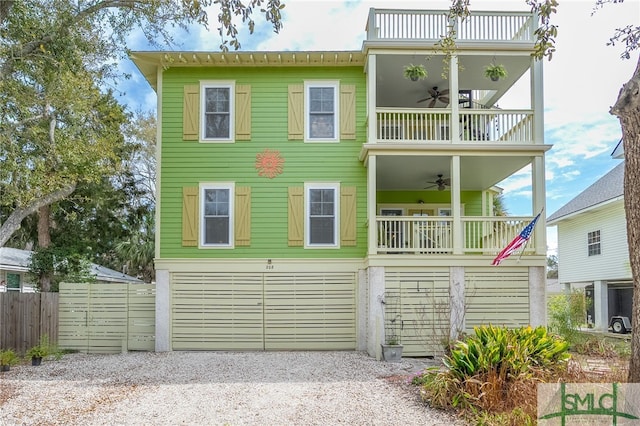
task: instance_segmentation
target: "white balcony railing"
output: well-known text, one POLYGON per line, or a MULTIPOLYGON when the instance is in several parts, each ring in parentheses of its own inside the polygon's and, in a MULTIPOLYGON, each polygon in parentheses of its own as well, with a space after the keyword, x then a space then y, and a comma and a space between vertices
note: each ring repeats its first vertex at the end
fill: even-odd
MULTIPOLYGON (((377 253, 382 254, 394 253, 415 254, 436 254, 441 255, 452 254, 454 237, 452 231, 453 217, 378 216, 376 220, 377 232, 377 253)), ((468 217, 462 217, 463 246, 462 251, 469 254, 476 254, 495 255, 517 236, 532 219, 532 217, 468 217)), ((535 236, 531 233, 531 238, 522 253, 526 254, 535 253, 535 236)))
POLYGON ((377 221, 377 241, 378 253, 432 253, 443 254, 452 253, 453 243, 451 231, 452 217, 428 217, 422 216, 418 217, 408 216, 378 216, 377 221))
MULTIPOLYGON (((471 253, 496 254, 514 239, 531 221, 534 217, 463 217, 462 221, 464 236, 464 252, 471 253)), ((524 249, 524 253, 534 253, 536 245, 534 232, 532 233, 529 241, 524 249)))
POLYGON ((457 138, 453 138, 450 131, 452 116, 451 111, 447 109, 419 109, 377 108, 376 113, 376 142, 450 142, 454 140, 466 143, 475 143, 479 141, 512 143, 516 144, 533 143, 533 112, 529 110, 499 110, 467 109, 461 110, 458 116, 459 123, 459 134, 457 138))
POLYGON ((520 41, 531 42, 535 41, 534 31, 536 22, 533 18, 533 14, 528 12, 474 12, 464 20, 456 19, 450 22, 447 11, 375 9, 371 9, 366 29, 368 40, 436 40, 447 34, 449 25, 456 25, 456 39, 462 41, 466 40, 481 41, 520 41))

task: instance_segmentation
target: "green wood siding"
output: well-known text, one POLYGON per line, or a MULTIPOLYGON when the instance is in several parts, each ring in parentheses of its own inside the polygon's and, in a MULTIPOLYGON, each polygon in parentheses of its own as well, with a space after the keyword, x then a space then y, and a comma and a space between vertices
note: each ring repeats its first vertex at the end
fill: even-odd
POLYGON ((162 258, 257 258, 262 257, 317 258, 363 258, 366 251, 366 169, 357 158, 366 137, 365 117, 366 97, 365 77, 361 67, 309 68, 275 68, 171 68, 164 72, 162 94, 162 143, 160 229, 160 254, 162 258), (321 249, 306 250, 302 247, 288 246, 287 202, 288 188, 314 182, 339 182, 341 186, 356 186, 357 206, 356 234, 357 245, 325 250, 321 249), (231 181, 237 186, 251 187, 251 237, 249 246, 237 246, 233 249, 202 249, 182 246, 182 199, 183 187, 197 187, 200 182, 216 182, 231 181), (232 143, 201 143, 183 140, 183 97, 185 85, 196 85, 201 80, 235 80, 236 85, 251 85, 251 140, 232 143), (338 143, 306 143, 288 138, 288 86, 314 80, 336 80, 356 87, 356 140, 343 140, 338 143), (283 173, 272 179, 259 176, 256 167, 256 155, 266 149, 279 152, 284 161, 283 173))

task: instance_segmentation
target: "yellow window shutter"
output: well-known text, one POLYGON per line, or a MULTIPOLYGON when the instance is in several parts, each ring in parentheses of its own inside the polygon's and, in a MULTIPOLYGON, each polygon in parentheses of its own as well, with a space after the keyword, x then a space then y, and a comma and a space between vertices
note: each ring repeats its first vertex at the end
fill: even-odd
POLYGON ((199 224, 198 215, 198 202, 199 188, 195 187, 183 187, 183 200, 182 223, 182 246, 198 246, 198 222, 199 224))
POLYGON ((355 92, 356 90, 355 85, 341 85, 340 90, 340 127, 341 139, 356 139, 356 103, 355 92))
POLYGON ((251 85, 236 85, 235 92, 236 111, 235 136, 236 140, 251 140, 251 85))
POLYGON ((288 89, 288 136, 289 140, 302 140, 304 136, 304 86, 301 84, 291 84, 288 89))
POLYGON ((251 224, 251 187, 236 187, 235 190, 235 246, 250 246, 251 224))
POLYGON ((288 246, 303 246, 304 240, 304 187, 290 187, 288 193, 288 246))
POLYGON ((340 230, 341 246, 356 246, 357 235, 356 222, 357 224, 356 207, 357 202, 356 195, 356 189, 355 185, 350 187, 341 187, 340 212, 340 230))
POLYGON ((184 85, 183 112, 183 140, 199 140, 199 117, 200 95, 199 91, 200 87, 199 85, 184 85))

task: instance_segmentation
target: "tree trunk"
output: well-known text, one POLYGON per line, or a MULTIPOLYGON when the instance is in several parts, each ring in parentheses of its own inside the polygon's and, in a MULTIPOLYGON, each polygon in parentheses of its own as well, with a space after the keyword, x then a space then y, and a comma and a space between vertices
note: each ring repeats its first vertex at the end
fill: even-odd
MULTIPOLYGON (((47 249, 51 245, 50 224, 50 215, 51 211, 50 204, 42 206, 38 209, 38 223, 37 227, 39 248, 47 249)), ((53 271, 47 271, 40 276, 39 283, 40 292, 49 292, 51 288, 51 284, 53 271)))
POLYGON ((621 126, 625 161, 624 186, 624 201, 627 224, 627 238, 633 283, 633 292, 631 354, 629 367, 628 382, 635 383, 640 383, 640 56, 633 77, 621 89, 617 100, 609 112, 619 118, 621 126))
POLYGON ((20 227, 22 220, 28 216, 36 212, 41 207, 63 199, 70 195, 76 189, 76 184, 74 183, 66 187, 44 196, 34 201, 25 207, 21 208, 15 208, 5 222, 2 223, 0 227, 0 247, 3 247, 11 237, 20 227))

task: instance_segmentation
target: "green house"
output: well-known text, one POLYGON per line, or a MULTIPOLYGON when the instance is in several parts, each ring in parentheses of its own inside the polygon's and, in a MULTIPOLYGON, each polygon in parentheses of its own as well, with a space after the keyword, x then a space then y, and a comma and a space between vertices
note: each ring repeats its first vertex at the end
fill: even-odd
POLYGON ((362 51, 282 52, 132 52, 132 59, 158 95, 158 174, 156 350, 365 350, 379 359, 383 342, 399 339, 407 356, 440 355, 447 340, 484 322, 514 326, 545 323, 545 223, 538 223, 525 247, 496 267, 492 259, 543 209, 545 200, 544 157, 550 146, 543 143, 542 63, 532 59, 536 21, 531 13, 476 12, 463 22, 449 22, 446 11, 370 9, 362 51), (502 190, 495 185, 526 167, 531 167, 531 216, 498 216, 494 210, 494 199, 502 190), (457 25, 457 50, 449 58, 433 47, 448 24, 457 25), (497 108, 496 104, 524 86, 527 108, 497 108), (496 82, 484 77, 484 67, 493 62, 504 64, 509 76, 496 82), (402 74, 408 63, 424 65, 427 78, 413 82, 402 74))

